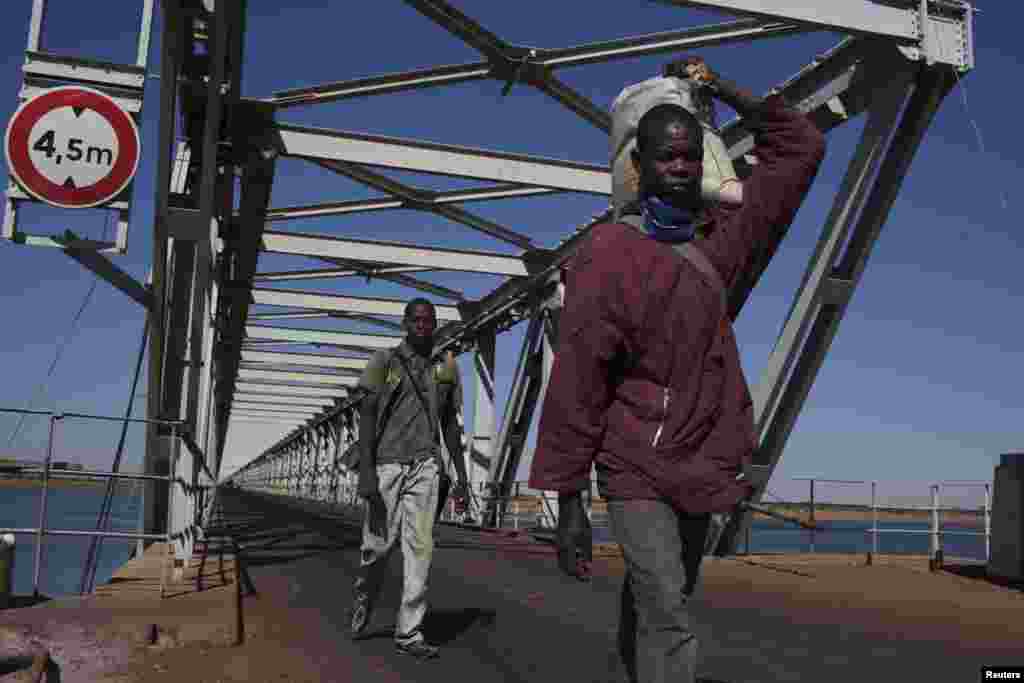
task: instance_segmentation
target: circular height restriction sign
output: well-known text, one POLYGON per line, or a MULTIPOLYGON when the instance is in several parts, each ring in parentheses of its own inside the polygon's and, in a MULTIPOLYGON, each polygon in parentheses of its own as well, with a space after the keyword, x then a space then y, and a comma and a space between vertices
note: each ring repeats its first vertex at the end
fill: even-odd
POLYGON ((39 200, 64 208, 89 208, 110 201, 128 185, 137 170, 140 151, 138 131, 133 118, 108 95, 92 89, 74 86, 51 89, 23 103, 12 117, 7 127, 5 147, 10 173, 27 192, 39 200))

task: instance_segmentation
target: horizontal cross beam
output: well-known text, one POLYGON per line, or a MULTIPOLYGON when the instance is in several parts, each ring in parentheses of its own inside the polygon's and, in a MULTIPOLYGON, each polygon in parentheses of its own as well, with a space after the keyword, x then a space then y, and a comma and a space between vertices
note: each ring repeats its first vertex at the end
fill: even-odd
POLYGON ((229 424, 238 424, 242 425, 255 424, 272 424, 279 425, 283 427, 297 427, 303 424, 304 420, 292 417, 280 416, 253 416, 245 414, 239 415, 232 414, 229 420, 229 424))
POLYGON ((406 72, 319 85, 311 87, 286 90, 277 92, 270 100, 279 108, 324 102, 329 102, 341 99, 383 94, 442 85, 447 85, 488 78, 491 70, 490 65, 485 62, 443 66, 406 72))
POLYGON ((247 382, 241 380, 236 383, 235 390, 235 397, 243 394, 252 395, 258 395, 266 397, 288 397, 300 399, 323 399, 331 401, 342 396, 343 392, 330 388, 306 387, 300 387, 285 385, 274 385, 263 383, 247 382))
MULTIPOLYGON (((292 291, 254 288, 252 292, 252 300, 254 304, 280 306, 359 314, 397 316, 403 316, 406 302, 398 300, 292 291)), ((457 308, 453 306, 434 304, 438 321, 456 321, 461 319, 457 308)))
MULTIPOLYGON (((664 53, 670 53, 716 45, 789 35, 808 29, 797 25, 770 20, 750 18, 676 31, 662 32, 580 45, 561 49, 540 49, 533 62, 549 69, 556 69, 664 53)), ((387 94, 411 90, 457 84, 496 77, 494 65, 488 60, 471 63, 442 66, 279 91, 270 100, 279 108, 328 102, 343 99, 387 94)))
MULTIPOLYGON (((339 268, 304 269, 300 270, 257 273, 253 280, 272 281, 300 280, 309 279, 328 279, 345 277, 366 276, 366 268, 357 269, 348 267, 339 268)), ((397 274, 423 272, 429 272, 436 269, 430 268, 398 267, 373 267, 374 274, 397 274)))
POLYGON ((232 403, 232 412, 238 414, 256 415, 269 413, 308 416, 316 415, 323 411, 321 407, 307 407, 290 405, 288 406, 278 406, 256 403, 240 402, 236 401, 232 403))
POLYGON ((804 24, 841 33, 865 34, 914 41, 919 37, 920 2, 896 2, 880 2, 876 0, 831 0, 825 3, 802 0, 656 0, 661 3, 683 7, 692 7, 804 24))
POLYGON ((412 209, 429 211, 445 217, 501 240, 518 246, 522 249, 528 249, 533 246, 530 238, 496 223, 470 213, 458 206, 435 204, 430 201, 431 192, 424 191, 394 180, 361 165, 341 161, 321 160, 320 165, 364 185, 387 193, 404 201, 412 209))
POLYGON ((339 332, 326 330, 318 330, 283 328, 269 326, 247 325, 245 329, 246 338, 278 341, 284 342, 347 347, 371 350, 392 348, 402 343, 402 338, 397 336, 339 332))
POLYGON ((355 386, 358 382, 358 378, 354 376, 305 372, 268 370, 259 370, 247 368, 240 368, 238 372, 238 379, 242 381, 252 381, 265 380, 331 386, 336 386, 340 388, 355 386))
POLYGON ((655 33, 558 49, 540 49, 534 62, 550 69, 579 66, 608 61, 664 53, 672 53, 715 45, 756 40, 794 34, 807 30, 792 23, 782 23, 772 20, 746 18, 738 20, 673 31, 655 33))
POLYGON ((496 253, 465 250, 446 249, 407 244, 347 239, 318 235, 264 231, 262 238, 263 251, 318 258, 325 257, 375 263, 389 263, 407 266, 511 276, 526 276, 527 270, 521 258, 496 253))
POLYGON ((318 204, 275 208, 268 211, 267 217, 269 221, 277 221, 386 210, 419 208, 424 205, 439 207, 453 204, 556 194, 561 191, 547 188, 516 185, 500 184, 485 187, 441 192, 430 192, 420 191, 422 196, 417 199, 416 205, 404 198, 380 198, 319 203, 318 204))
POLYGON ((465 147, 392 137, 283 124, 278 124, 278 129, 283 155, 318 160, 337 160, 410 171, 528 185, 607 196, 611 193, 610 171, 604 166, 490 150, 465 147))
POLYGON ((254 421, 266 421, 270 422, 294 420, 295 423, 302 423, 317 416, 313 413, 264 412, 240 411, 236 414, 233 410, 231 416, 234 419, 254 421))
POLYGON ((259 407, 278 406, 283 407, 287 406, 304 408, 317 410, 334 405, 333 401, 328 399, 297 399, 265 397, 259 394, 242 394, 236 393, 232 402, 232 406, 253 405, 259 407))
POLYGON ((356 358, 336 356, 324 354, 308 354, 289 352, 270 352, 242 349, 241 354, 241 361, 285 365, 303 365, 361 370, 366 366, 368 360, 364 358, 356 358))

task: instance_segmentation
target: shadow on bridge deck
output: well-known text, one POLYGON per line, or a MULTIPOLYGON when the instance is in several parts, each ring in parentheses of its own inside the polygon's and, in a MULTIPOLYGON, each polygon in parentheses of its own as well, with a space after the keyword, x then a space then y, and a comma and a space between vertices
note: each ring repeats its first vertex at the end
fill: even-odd
MULTIPOLYGON (((440 526, 430 585, 431 610, 424 628, 429 640, 443 647, 440 660, 420 663, 395 655, 391 641, 400 590, 400 552, 393 554, 391 579, 386 583, 367 638, 353 643, 344 637, 352 576, 358 561, 359 529, 355 519, 317 503, 237 491, 223 493, 219 529, 231 532, 242 547, 258 597, 246 599, 244 610, 249 638, 224 671, 240 680, 275 680, 272 671, 292 679, 437 681, 454 678, 485 681, 625 681, 615 650, 615 628, 622 567, 619 558, 599 562, 593 583, 581 584, 563 577, 555 567, 553 548, 522 534, 477 531, 440 526)), ((1021 660, 1019 645, 1024 625, 1024 597, 1020 593, 921 570, 924 563, 892 559, 865 568, 858 557, 708 559, 692 611, 702 650, 700 672, 707 683, 895 680, 903 675, 933 681, 972 681, 983 664, 1021 660)))

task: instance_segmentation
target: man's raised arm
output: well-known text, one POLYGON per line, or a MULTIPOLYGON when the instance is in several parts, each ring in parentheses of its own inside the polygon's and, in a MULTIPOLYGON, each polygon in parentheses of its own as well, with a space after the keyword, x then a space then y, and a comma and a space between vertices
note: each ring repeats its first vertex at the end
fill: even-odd
MULTIPOLYGON (((824 136, 806 116, 788 106, 781 96, 758 97, 715 73, 699 58, 691 58, 674 65, 675 69, 705 85, 714 96, 736 110, 743 118, 744 125, 755 137, 755 146, 751 153, 757 160, 753 173, 744 183, 742 208, 726 213, 715 232, 699 244, 718 270, 727 287, 733 291, 740 282, 753 285, 781 242, 808 192, 824 157, 826 144, 824 136)), ((734 318, 737 311, 729 311, 734 318)))

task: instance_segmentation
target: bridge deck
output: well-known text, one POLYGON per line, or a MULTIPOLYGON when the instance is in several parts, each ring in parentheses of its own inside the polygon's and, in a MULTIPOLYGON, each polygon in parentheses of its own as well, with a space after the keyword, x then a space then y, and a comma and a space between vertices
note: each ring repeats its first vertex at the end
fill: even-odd
MULTIPOLYGON (((99 624, 118 609, 121 624, 154 622, 173 635, 164 647, 136 648, 113 680, 282 681, 442 681, 625 681, 615 653, 615 625, 622 566, 615 556, 600 560, 592 584, 576 584, 557 573, 551 548, 526 537, 441 527, 431 580, 431 610, 426 627, 428 638, 443 647, 441 659, 421 663, 395 654, 390 640, 400 581, 399 553, 367 638, 354 644, 343 637, 351 580, 358 558, 358 531, 352 522, 316 504, 241 492, 222 493, 217 527, 237 539, 257 594, 242 601, 246 640, 240 647, 217 647, 232 639, 235 587, 220 580, 216 556, 209 559, 205 591, 194 592, 194 567, 176 584, 177 598, 141 605, 116 582, 88 601, 53 601, 66 607, 60 623, 89 618, 99 624)), ((1024 631, 1024 593, 946 572, 929 574, 923 560, 887 559, 865 568, 862 557, 762 557, 707 560, 693 608, 694 624, 701 641, 700 672, 708 682, 835 681, 895 680, 908 675, 921 681, 976 681, 981 665, 1021 663, 1020 644, 1024 631)), ((46 609, 36 608, 0 614, 0 626, 39 621, 46 609)), ((63 681, 78 681, 65 666, 63 681)))

